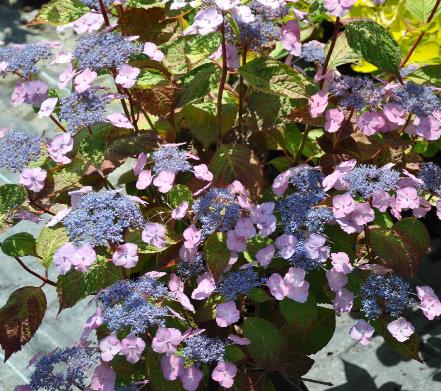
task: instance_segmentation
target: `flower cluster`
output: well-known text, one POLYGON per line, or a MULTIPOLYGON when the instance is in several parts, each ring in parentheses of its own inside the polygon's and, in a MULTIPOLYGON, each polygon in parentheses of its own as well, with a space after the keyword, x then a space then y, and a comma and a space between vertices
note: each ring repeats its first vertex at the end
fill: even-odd
POLYGON ((26 45, 19 45, 12 47, 0 47, 0 74, 8 72, 18 73, 27 78, 32 74, 38 72, 38 70, 35 64, 41 60, 47 59, 52 55, 52 51, 48 46, 39 44, 30 44, 26 45))

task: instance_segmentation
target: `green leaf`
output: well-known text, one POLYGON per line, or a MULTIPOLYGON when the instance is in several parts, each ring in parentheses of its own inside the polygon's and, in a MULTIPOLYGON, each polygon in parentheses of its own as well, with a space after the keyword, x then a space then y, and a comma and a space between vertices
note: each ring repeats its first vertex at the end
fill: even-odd
POLYGON ((96 167, 100 167, 104 159, 106 151, 106 140, 109 133, 115 129, 112 125, 105 124, 92 127, 92 134, 90 134, 88 129, 85 128, 75 135, 74 138, 78 151, 81 155, 84 161, 89 163, 96 167))
POLYGON ((51 0, 48 4, 44 4, 38 13, 35 19, 28 24, 31 25, 42 24, 59 25, 65 25, 73 22, 90 11, 90 9, 83 3, 79 0, 51 0))
MULTIPOLYGON (((360 55, 354 52, 349 45, 345 34, 341 33, 337 38, 336 43, 330 58, 329 63, 329 68, 335 68, 341 65, 357 62, 360 58, 360 55)), ((329 50, 330 44, 328 44, 326 48, 326 52, 329 50)))
POLYGON ((368 239, 374 253, 380 257, 386 265, 398 273, 407 276, 414 276, 418 269, 423 256, 427 253, 430 243, 430 238, 426 228, 420 221, 413 217, 409 217, 398 221, 392 228, 376 227, 371 227, 369 230, 368 239))
POLYGON ((8 214, 14 210, 22 205, 26 200, 27 194, 26 189, 22 185, 10 184, 6 184, 1 186, 0 187, 0 221, 8 214))
POLYGON ((316 87, 304 76, 296 71, 292 68, 274 59, 262 57, 259 57, 240 67, 239 71, 248 85, 261 91, 280 96, 285 96, 294 99, 304 98, 306 99, 316 91, 316 87))
POLYGON ((78 184, 80 180, 83 176, 89 164, 83 160, 74 158, 72 162, 67 165, 61 167, 59 166, 53 170, 52 175, 54 185, 53 190, 54 193, 58 193, 69 189, 78 184))
MULTIPOLYGON (((304 328, 304 329, 293 330, 291 325, 284 330, 292 346, 295 347, 295 350, 306 354, 312 354, 316 353, 327 345, 331 339, 334 333, 336 324, 335 321, 335 313, 333 309, 317 306, 317 313, 316 320, 311 325, 309 329, 304 328)), ((309 321, 307 317, 303 321, 303 325, 307 324, 309 321)))
POLYGON ((124 278, 123 277, 121 270, 112 263, 107 261, 105 257, 101 256, 98 256, 96 261, 88 271, 84 273, 73 270, 64 275, 60 275, 57 280, 57 291, 59 303, 59 313, 64 309, 73 307, 77 302, 89 295, 95 294, 99 291, 124 278))
POLYGON ((245 319, 243 327, 244 332, 244 336, 251 340, 251 344, 246 346, 248 351, 249 351, 252 358, 258 365, 270 370, 278 370, 280 365, 284 362, 284 357, 287 351, 287 346, 285 338, 277 327, 267 320, 256 317, 250 317, 245 319))
POLYGON ((220 276, 223 272, 227 266, 231 256, 231 252, 228 249, 226 243, 226 234, 221 232, 217 232, 208 236, 204 244, 204 249, 203 249, 205 261, 209 270, 213 275, 216 282, 220 276))
POLYGON ((381 69, 392 73, 400 78, 399 68, 401 55, 399 45, 385 28, 372 21, 357 21, 349 23, 346 27, 345 32, 349 46, 357 53, 363 56, 365 60, 381 69))
POLYGON ((0 310, 0 344, 5 352, 5 361, 14 353, 20 350, 22 346, 29 342, 42 322, 47 306, 46 297, 42 289, 38 287, 28 286, 14 291, 9 297, 5 305, 0 310))
POLYGON ((271 94, 259 91, 253 90, 250 95, 248 101, 248 108, 251 114, 252 120, 256 121, 255 127, 258 128, 259 126, 257 122, 261 123, 261 127, 264 129, 267 129, 274 125, 279 119, 279 112, 281 111, 282 107, 281 97, 271 94))
POLYGON ((253 198, 257 198, 260 193, 263 182, 263 177, 260 163, 252 150, 244 145, 231 145, 225 144, 218 148, 211 160, 209 167, 214 176, 214 181, 219 187, 226 186, 236 180, 240 181, 250 192, 253 198))
POLYGON ((5 239, 1 244, 1 249, 4 254, 12 257, 35 256, 36 254, 36 241, 34 237, 30 234, 25 232, 21 232, 13 235, 5 239))
MULTIPOLYGON (((205 149, 216 142, 216 133, 217 129, 216 120, 216 104, 212 102, 202 102, 200 103, 195 103, 185 106, 183 113, 188 126, 190 129, 193 136, 202 143, 205 149)), ((222 104, 222 134, 224 134, 234 125, 237 114, 237 105, 232 103, 222 104)))
POLYGON ((259 303, 269 301, 274 299, 264 290, 265 289, 260 288, 253 288, 246 294, 249 299, 259 303))
POLYGON ((225 360, 234 363, 238 362, 245 358, 246 356, 242 349, 239 346, 232 344, 231 345, 227 345, 225 349, 225 360))
POLYGON ((175 208, 182 204, 185 200, 186 201, 191 205, 193 198, 192 192, 190 190, 187 186, 179 184, 178 184, 174 186, 173 187, 168 194, 168 198, 171 206, 175 208))
POLYGON ((211 62, 200 66, 194 69, 182 78, 182 88, 179 95, 176 107, 183 107, 187 104, 191 103, 206 96, 210 91, 216 87, 219 81, 221 72, 219 67, 211 62))
MULTIPOLYGON (((441 66, 438 64, 434 65, 430 65, 422 67, 414 71, 410 74, 408 78, 413 80, 418 83, 426 83, 431 84, 436 87, 441 87, 441 66)), ((441 6, 440 9, 441 11, 441 6)))
MULTIPOLYGON (((436 3, 436 0, 406 0, 405 5, 406 9, 418 20, 424 22, 428 19, 436 3)), ((437 15, 441 10, 441 8, 439 8, 436 13, 437 15)))
POLYGON ((288 325, 293 328, 296 332, 301 333, 308 333, 314 325, 317 319, 318 309, 317 303, 313 294, 310 292, 308 296, 308 300, 304 303, 299 303, 291 299, 286 298, 279 303, 280 310, 288 325))
POLYGON ((151 88, 157 86, 164 85, 168 84, 167 79, 161 71, 154 69, 142 69, 136 81, 136 88, 146 89, 151 88))
POLYGON ((36 251, 37 255, 42 259, 40 260, 45 268, 49 268, 53 260, 53 257, 57 249, 65 243, 69 241, 67 231, 64 227, 60 227, 56 228, 44 226, 40 232, 36 242, 36 251))

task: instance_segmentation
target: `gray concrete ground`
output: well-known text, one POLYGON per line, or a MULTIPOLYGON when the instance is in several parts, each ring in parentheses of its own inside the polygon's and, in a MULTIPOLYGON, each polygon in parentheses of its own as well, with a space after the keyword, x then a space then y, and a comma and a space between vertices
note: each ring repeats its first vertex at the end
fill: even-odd
MULTIPOLYGON (((379 391, 434 391, 441 390, 441 321, 427 322, 418 314, 412 314, 408 317, 415 322, 418 331, 425 343, 424 351, 425 365, 412 361, 402 360, 398 354, 392 351, 385 345, 380 337, 376 337, 368 348, 353 343, 348 335, 348 331, 354 320, 346 315, 338 319, 336 333, 328 346, 313 357, 317 362, 305 377, 334 383, 332 387, 306 382, 310 391, 379 391)), ((0 363, 0 391, 11 391, 16 385, 24 383, 30 374, 26 367, 30 358, 40 351, 47 352, 59 346, 66 346, 73 343, 79 336, 80 329, 85 320, 94 310, 84 301, 72 309, 64 310, 57 319, 58 302, 53 287, 44 287, 48 300, 48 310, 41 326, 32 340, 19 352, 13 355, 6 364, 0 363)), ((0 40, 19 43, 39 40, 42 36, 46 39, 58 39, 56 32, 45 28, 39 28, 30 33, 23 24, 36 13, 20 11, 17 7, 6 5, 9 0, 0 0, 0 40)), ((30 108, 25 106, 12 110, 9 104, 9 98, 13 84, 12 79, 0 80, 0 127, 25 127, 40 131, 50 131, 53 125, 48 121, 36 120, 30 108)), ((14 260, 0 253, 0 307, 4 304, 11 292, 20 287, 28 285, 40 285, 39 280, 22 271, 14 260)), ((425 261, 425 282, 435 286, 441 295, 441 262, 438 254, 425 261)), ((6 234, 24 230, 31 233, 39 232, 39 227, 35 224, 27 222, 19 225, 6 234)), ((13 180, 12 176, 0 171, 0 184, 13 180)), ((30 258, 25 261, 34 270, 41 270, 38 262, 30 258)), ((45 74, 46 81, 50 79, 51 74, 45 74)), ((6 236, 2 234, 0 241, 6 236)))

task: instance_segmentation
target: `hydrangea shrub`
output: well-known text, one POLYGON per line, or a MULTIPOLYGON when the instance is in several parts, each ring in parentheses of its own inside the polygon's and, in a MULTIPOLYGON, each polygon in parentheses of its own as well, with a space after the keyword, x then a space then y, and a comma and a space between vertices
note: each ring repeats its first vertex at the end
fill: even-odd
POLYGON ((357 319, 346 334, 364 346, 377 334, 406 359, 420 360, 418 336, 405 314, 416 306, 429 321, 441 316, 441 302, 431 287, 418 284, 417 273, 423 256, 429 251, 429 234, 421 219, 433 212, 441 219, 441 167, 426 160, 438 152, 441 129, 440 66, 414 60, 419 47, 435 36, 441 1, 432 1, 427 13, 412 2, 400 1, 398 7, 419 32, 411 45, 400 46, 392 32, 372 18, 356 18, 361 13, 379 15, 389 6, 387 1, 324 0, 304 1, 266 0, 176 0, 161 2, 142 0, 50 0, 31 23, 72 27, 78 38, 71 49, 56 42, 0 46, 0 75, 17 79, 11 95, 11 106, 31 105, 37 118, 49 118, 54 125, 49 137, 24 129, 0 128, 0 167, 19 174, 18 184, 0 185, 0 226, 3 232, 23 220, 42 227, 37 238, 23 232, 8 236, 0 247, 43 285, 18 288, 0 310, 0 343, 7 359, 26 345, 41 324, 47 307, 43 284, 57 289, 60 312, 86 298, 93 298, 93 309, 74 346, 62 347, 33 357, 31 381, 15 390, 203 390, 208 389, 271 390, 275 374, 297 385, 313 364, 312 355, 326 346, 334 333, 336 316, 352 313, 357 319), (58 71, 58 85, 48 85, 38 73, 47 66, 58 71), (37 256, 44 272, 29 269, 22 257, 37 256), (371 74, 353 72, 369 67, 371 74))

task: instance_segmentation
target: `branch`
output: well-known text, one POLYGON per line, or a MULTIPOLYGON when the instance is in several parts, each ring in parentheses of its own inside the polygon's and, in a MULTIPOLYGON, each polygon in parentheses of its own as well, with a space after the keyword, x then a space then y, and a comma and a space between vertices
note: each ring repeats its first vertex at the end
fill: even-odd
POLYGON ((294 164, 297 164, 302 154, 304 147, 305 147, 308 135, 311 129, 311 128, 308 124, 305 128, 302 140, 298 150, 294 158, 294 164))
POLYGON ((339 28, 340 22, 340 17, 337 17, 336 20, 335 28, 333 34, 331 44, 328 51, 322 70, 322 76, 326 75, 327 68, 329 64, 330 59, 335 46, 338 35, 339 28))
POLYGON ((53 116, 53 113, 52 115, 51 113, 50 118, 57 126, 58 127, 64 132, 67 132, 66 128, 53 116))
MULTIPOLYGON (((244 82, 243 77, 244 76, 240 75, 239 80, 239 99, 238 116, 239 124, 238 122, 240 132, 242 133, 243 110, 244 96, 244 82)), ((247 56, 247 50, 246 45, 243 49, 242 56, 242 64, 240 65, 244 66, 246 64, 247 56)))
POLYGON ((219 85, 218 95, 217 100, 217 146, 219 147, 222 143, 222 98, 227 76, 227 55, 226 50, 225 27, 225 23, 224 18, 220 27, 221 32, 222 36, 222 45, 221 43, 222 51, 222 72, 221 79, 219 85))
POLYGON ((57 287, 57 283, 35 272, 26 266, 23 262, 19 257, 14 257, 16 260, 21 266, 21 267, 29 273, 36 277, 42 281, 46 284, 53 285, 51 286, 57 287))
POLYGON ((103 0, 99 0, 99 3, 100 9, 104 19, 105 24, 108 28, 110 25, 110 23, 105 6, 103 0))
MULTIPOLYGON (((413 45, 400 65, 401 68, 405 66, 421 41, 427 31, 424 30, 420 32, 420 33, 413 45)), ((437 0, 431 13, 428 18, 426 22, 426 24, 430 23, 434 17, 441 2, 441 0, 437 0)))

